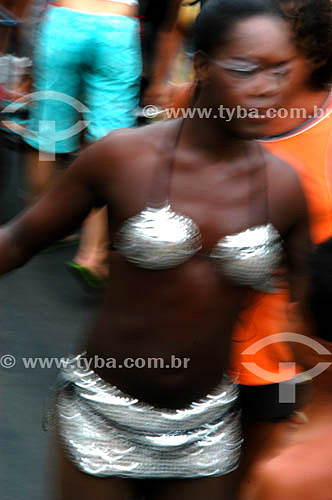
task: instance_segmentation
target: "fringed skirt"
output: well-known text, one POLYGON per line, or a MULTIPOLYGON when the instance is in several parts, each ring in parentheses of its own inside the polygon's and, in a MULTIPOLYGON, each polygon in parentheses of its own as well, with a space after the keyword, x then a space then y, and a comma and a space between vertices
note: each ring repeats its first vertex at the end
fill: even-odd
POLYGON ((160 409, 127 395, 116 387, 104 381, 92 370, 88 371, 79 366, 79 355, 66 365, 61 374, 62 387, 57 396, 57 414, 58 432, 64 448, 70 459, 81 471, 97 477, 156 478, 195 478, 216 476, 230 473, 237 468, 240 459, 242 439, 240 412, 238 405, 238 388, 226 375, 216 389, 205 397, 183 409, 160 409))

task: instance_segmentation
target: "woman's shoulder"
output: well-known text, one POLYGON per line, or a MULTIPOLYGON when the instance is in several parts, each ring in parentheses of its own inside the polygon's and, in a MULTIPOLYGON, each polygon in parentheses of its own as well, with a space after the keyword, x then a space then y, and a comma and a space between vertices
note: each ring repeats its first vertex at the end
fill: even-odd
POLYGON ((173 123, 165 122, 137 128, 119 129, 110 133, 84 150, 73 165, 70 170, 80 178, 93 185, 101 192, 105 191, 105 186, 112 186, 112 193, 115 195, 125 187, 133 189, 137 186, 151 181, 151 173, 158 162, 167 143, 167 136, 172 137, 173 123))
POLYGON ((95 144, 95 151, 103 155, 115 155, 120 158, 126 159, 133 155, 137 158, 137 156, 144 156, 157 151, 165 144, 167 134, 171 134, 174 127, 173 122, 157 122, 155 123, 139 127, 118 129, 109 133, 109 134, 95 144))
POLYGON ((263 154, 267 170, 267 178, 268 186, 281 195, 284 193, 288 195, 289 198, 292 194, 303 195, 302 185, 298 171, 292 164, 286 161, 262 147, 263 154))
POLYGON ((314 498, 318 500, 329 499, 332 485, 330 464, 331 458, 331 449, 323 446, 324 437, 320 443, 309 439, 304 440, 296 444, 290 445, 275 456, 271 458, 257 463, 249 471, 247 479, 243 484, 243 489, 239 500, 291 500, 297 498, 301 498, 301 500, 311 500, 314 498))
POLYGON ((80 156, 87 164, 92 165, 95 171, 112 171, 112 173, 123 172, 130 167, 130 170, 142 169, 152 161, 156 161, 159 153, 165 144, 167 132, 173 125, 167 122, 159 123, 134 128, 128 128, 118 129, 109 133, 108 135, 88 147, 80 156))
POLYGON ((271 204, 283 219, 291 221, 291 214, 295 220, 307 215, 307 207, 306 198, 298 172, 292 165, 262 147, 263 155, 265 160, 266 170, 266 177, 267 187, 271 204))
POLYGON ((274 180, 278 180, 281 184, 285 184, 294 183, 296 184, 300 182, 297 170, 294 165, 284 160, 275 154, 266 149, 264 146, 261 146, 262 150, 263 157, 267 167, 268 176, 274 179, 274 180))

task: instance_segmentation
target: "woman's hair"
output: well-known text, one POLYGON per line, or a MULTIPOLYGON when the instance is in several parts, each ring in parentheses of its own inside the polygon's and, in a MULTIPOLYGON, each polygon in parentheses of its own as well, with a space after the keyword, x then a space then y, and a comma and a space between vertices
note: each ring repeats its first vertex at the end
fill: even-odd
POLYGON ((332 302, 332 237, 316 247, 312 255, 310 265, 310 285, 309 302, 308 306, 316 330, 315 334, 319 337, 328 341, 332 342, 331 310, 332 302))
POLYGON ((280 17, 284 15, 274 0, 209 0, 203 7, 194 24, 193 29, 193 42, 195 51, 201 51, 209 55, 211 55, 221 47, 229 42, 229 35, 232 28, 236 23, 247 18, 259 15, 272 15, 280 17))
POLYGON ((265 15, 280 18, 289 23, 293 34, 295 45, 308 60, 319 65, 313 72, 312 81, 313 88, 324 88, 332 79, 332 0, 209 0, 203 7, 193 27, 193 43, 195 51, 201 51, 212 56, 216 51, 229 42, 229 38, 232 27, 238 22, 256 16, 265 15))
POLYGON ((282 9, 287 19, 290 23, 294 37, 294 42, 299 51, 309 60, 318 65, 312 75, 312 83, 315 88, 324 88, 327 84, 331 83, 332 77, 332 4, 331 0, 279 0, 282 9))

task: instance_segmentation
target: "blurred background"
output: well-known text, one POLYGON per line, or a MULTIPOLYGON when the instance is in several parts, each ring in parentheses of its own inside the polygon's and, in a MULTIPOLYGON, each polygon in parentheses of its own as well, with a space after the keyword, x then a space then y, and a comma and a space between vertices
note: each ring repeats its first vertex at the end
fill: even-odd
MULTIPOLYGON (((0 297, 0 356, 8 355, 15 356, 16 364, 11 368, 0 367, 0 438, 1 446, 0 481, 1 500, 41 500, 56 498, 52 445, 53 431, 43 432, 42 418, 54 385, 58 369, 54 365, 50 368, 24 368, 22 357, 61 358, 80 351, 80 347, 84 342, 84 331, 101 299, 102 294, 87 283, 75 281, 66 269, 65 263, 74 259, 78 251, 80 227, 78 233, 66 241, 59 242, 36 257, 25 267, 1 278, 0 297)), ((19 127, 27 128, 32 105, 23 97, 37 89, 34 84, 35 50, 38 43, 38 33, 46 12, 54 3, 46 0, 2 0, 0 6, 0 223, 4 224, 32 202, 48 185, 52 176, 62 172, 79 151, 74 150, 64 155, 57 155, 52 165, 53 171, 38 193, 33 192, 34 181, 31 177, 27 159, 32 150, 17 131, 19 127), (15 113, 7 112, 7 107, 20 98, 20 103, 15 113)), ((192 77, 189 33, 191 23, 199 11, 200 2, 172 0, 141 0, 136 15, 139 19, 143 64, 140 85, 139 105, 141 110, 148 103, 162 108, 171 101, 172 89, 190 82, 192 77)), ((148 122, 138 109, 132 110, 140 116, 139 125, 148 122)))

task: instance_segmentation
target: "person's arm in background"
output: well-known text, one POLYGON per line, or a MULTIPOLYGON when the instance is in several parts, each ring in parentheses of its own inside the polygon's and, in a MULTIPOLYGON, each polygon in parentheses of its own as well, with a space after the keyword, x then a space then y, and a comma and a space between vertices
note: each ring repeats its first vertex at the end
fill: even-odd
POLYGON ((93 208, 103 206, 105 202, 103 194, 105 183, 103 176, 102 156, 106 154, 99 145, 93 145, 87 149, 59 179, 51 190, 42 197, 32 206, 8 224, 0 228, 0 275, 22 266, 31 258, 52 243, 69 234, 79 226, 93 208))
POLYGON ((27 0, 2 0, 1 3, 1 7, 3 7, 19 18, 23 17, 23 13, 27 3, 27 0))
POLYGON ((20 29, 20 42, 19 53, 21 56, 28 57, 32 60, 36 40, 37 32, 40 22, 49 2, 48 0, 30 0, 26 5, 23 14, 23 23, 20 29))
POLYGON ((155 54, 153 69, 150 82, 144 94, 144 104, 151 104, 162 107, 167 103, 168 86, 166 80, 167 74, 171 63, 174 59, 180 47, 182 38, 176 27, 179 11, 183 0, 170 0, 168 10, 165 19, 160 28, 156 39, 155 54))
POLYGON ((20 23, 17 29, 12 29, 11 38, 15 40, 15 46, 11 47, 7 47, 8 51, 15 55, 15 62, 10 69, 11 72, 18 72, 20 79, 11 74, 10 85, 5 88, 4 95, 6 100, 14 101, 28 94, 32 91, 32 63, 35 44, 38 28, 43 15, 46 10, 49 0, 30 0, 22 5, 21 11, 20 23))
MULTIPOLYGON (((310 272, 309 263, 313 245, 311 240, 309 216, 307 201, 297 172, 294 169, 291 176, 294 180, 290 198, 290 202, 288 206, 288 214, 292 213, 295 219, 288 231, 284 239, 284 245, 286 256, 285 264, 286 266, 286 278, 288 283, 289 297, 289 301, 287 307, 287 321, 282 331, 307 336, 309 332, 308 327, 311 317, 308 302, 310 291, 310 272)), ((303 355, 303 346, 295 341, 290 340, 288 344, 293 356, 294 370, 298 376, 294 381, 297 386, 294 386, 296 397, 294 408, 296 419, 306 419, 305 415, 302 413, 311 396, 311 387, 310 380, 306 377, 302 377, 299 375, 307 370, 302 363, 305 358, 303 355)), ((284 202, 286 207, 287 201, 284 202)))

